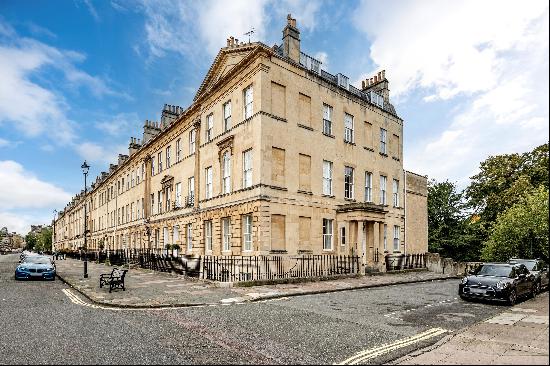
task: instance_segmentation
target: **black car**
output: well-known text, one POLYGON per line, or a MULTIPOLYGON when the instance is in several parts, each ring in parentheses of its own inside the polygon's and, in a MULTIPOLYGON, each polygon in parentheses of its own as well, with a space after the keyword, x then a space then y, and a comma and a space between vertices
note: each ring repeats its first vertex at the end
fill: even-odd
POLYGON ((526 266, 522 264, 496 263, 484 263, 478 267, 466 277, 464 277, 459 285, 459 295, 463 300, 476 299, 503 301, 513 306, 519 297, 528 296, 535 296, 536 292, 534 275, 530 273, 526 266))
POLYGON ((529 259, 511 258, 509 261, 510 264, 524 264, 527 268, 535 277, 535 282, 536 292, 539 293, 545 288, 548 289, 549 281, 549 272, 548 265, 543 261, 539 259, 529 259))

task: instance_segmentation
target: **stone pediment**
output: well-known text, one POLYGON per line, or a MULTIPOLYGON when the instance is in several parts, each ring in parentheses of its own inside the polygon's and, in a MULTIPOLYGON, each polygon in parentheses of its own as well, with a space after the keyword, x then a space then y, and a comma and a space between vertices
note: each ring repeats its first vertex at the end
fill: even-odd
POLYGON ((173 182, 174 178, 175 177, 168 175, 166 175, 162 178, 161 183, 162 187, 165 188, 167 186, 171 186, 173 182))
POLYGON ((254 43, 249 44, 244 44, 236 46, 224 48, 220 50, 196 94, 194 100, 209 90, 221 79, 225 76, 240 63, 245 59, 247 55, 251 54, 255 47, 259 46, 254 43))

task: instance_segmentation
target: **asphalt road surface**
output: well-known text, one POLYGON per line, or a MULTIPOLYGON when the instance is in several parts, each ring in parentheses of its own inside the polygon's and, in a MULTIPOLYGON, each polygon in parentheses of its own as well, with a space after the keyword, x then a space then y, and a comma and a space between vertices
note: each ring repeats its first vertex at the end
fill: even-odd
POLYGON ((106 309, 90 304, 77 292, 60 281, 14 281, 14 271, 19 255, 0 255, 0 364, 228 364, 285 364, 384 363, 435 342, 451 332, 488 318, 507 309, 507 306, 465 302, 457 296, 458 280, 449 280, 285 298, 262 302, 189 308, 133 310, 125 309, 106 309))

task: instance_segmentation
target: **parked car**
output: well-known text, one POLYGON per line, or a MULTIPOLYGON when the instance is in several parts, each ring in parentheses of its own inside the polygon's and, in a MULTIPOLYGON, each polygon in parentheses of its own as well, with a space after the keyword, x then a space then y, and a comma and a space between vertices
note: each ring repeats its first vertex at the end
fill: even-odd
POLYGON ((463 300, 475 299, 479 299, 499 301, 504 301, 511 305, 515 304, 518 298, 526 296, 535 296, 536 292, 535 287, 535 279, 534 275, 530 273, 526 266, 522 264, 498 263, 483 263, 468 275, 464 277, 459 285, 459 295, 463 300))
POLYGON ((40 256, 37 255, 33 256, 29 256, 25 257, 21 263, 16 267, 15 272, 15 280, 24 279, 44 279, 55 280, 56 270, 55 266, 52 262, 51 258, 44 256, 40 256))
POLYGON ((524 264, 527 268, 535 277, 535 282, 536 292, 539 293, 544 289, 548 289, 549 281, 549 271, 548 266, 543 260, 537 259, 529 259, 511 258, 509 261, 510 264, 524 264))

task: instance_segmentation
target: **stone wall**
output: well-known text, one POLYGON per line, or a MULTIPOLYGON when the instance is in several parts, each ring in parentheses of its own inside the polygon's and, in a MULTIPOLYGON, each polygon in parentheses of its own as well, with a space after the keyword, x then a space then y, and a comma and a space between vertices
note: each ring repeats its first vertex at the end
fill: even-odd
POLYGON ((467 274, 468 271, 478 266, 482 262, 457 262, 450 258, 443 258, 437 253, 426 253, 426 266, 428 270, 437 273, 454 275, 458 277, 461 277, 467 274))

